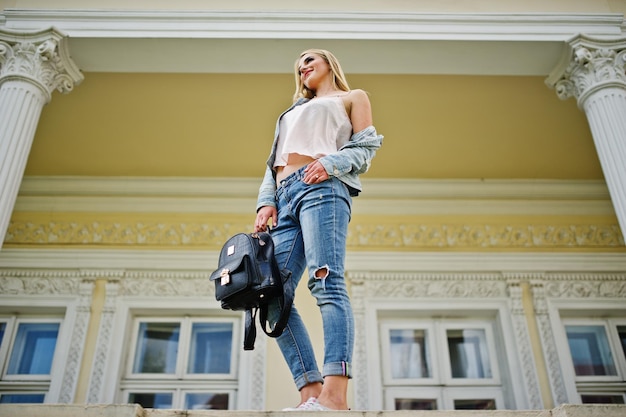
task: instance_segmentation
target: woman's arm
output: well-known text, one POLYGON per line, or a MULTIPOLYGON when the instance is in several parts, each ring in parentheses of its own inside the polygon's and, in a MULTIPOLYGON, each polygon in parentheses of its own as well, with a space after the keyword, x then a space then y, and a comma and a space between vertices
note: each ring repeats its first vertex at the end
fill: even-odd
POLYGON ((352 92, 346 97, 349 101, 349 115, 354 133, 359 132, 373 124, 371 106, 369 98, 366 92, 359 89, 350 91, 352 92))

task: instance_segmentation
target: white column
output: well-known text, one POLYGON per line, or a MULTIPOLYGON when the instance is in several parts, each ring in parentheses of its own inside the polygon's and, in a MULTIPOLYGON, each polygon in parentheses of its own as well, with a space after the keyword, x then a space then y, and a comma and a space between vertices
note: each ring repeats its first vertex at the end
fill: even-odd
POLYGON ((579 108, 585 111, 615 211, 623 234, 626 235, 626 59, 626 38, 614 39, 599 39, 580 35, 568 42, 568 47, 559 64, 545 82, 556 90, 557 95, 563 100, 573 96, 577 99, 579 108))
POLYGON ((43 106, 50 101, 52 92, 56 89, 64 93, 71 91, 74 86, 82 81, 83 76, 70 58, 66 43, 68 38, 56 29, 52 28, 44 31, 28 33, 21 33, 0 29, 0 249, 4 240, 39 119, 43 106))

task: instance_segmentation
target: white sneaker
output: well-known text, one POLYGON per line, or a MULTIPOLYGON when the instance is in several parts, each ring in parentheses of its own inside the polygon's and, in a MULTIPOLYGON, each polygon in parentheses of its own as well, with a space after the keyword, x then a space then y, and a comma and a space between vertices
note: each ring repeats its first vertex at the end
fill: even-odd
POLYGON ((333 410, 320 404, 316 397, 310 397, 306 402, 302 403, 296 407, 286 408, 281 411, 333 411, 333 410))

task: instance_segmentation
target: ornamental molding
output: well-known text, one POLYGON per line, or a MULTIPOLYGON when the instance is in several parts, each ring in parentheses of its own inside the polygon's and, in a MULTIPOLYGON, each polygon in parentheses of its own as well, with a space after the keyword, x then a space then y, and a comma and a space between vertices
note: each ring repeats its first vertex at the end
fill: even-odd
POLYGON ((211 298, 215 293, 215 284, 209 280, 211 271, 201 272, 202 273, 188 274, 176 272, 139 273, 135 272, 130 272, 119 282, 119 296, 165 297, 182 296, 205 296, 211 298))
POLYGON ((80 83, 84 77, 69 56, 66 35, 54 28, 32 32, 17 32, 0 28, 0 84, 11 80, 24 81, 37 85, 41 89, 49 102, 52 93, 55 89, 62 93, 68 93, 73 90, 74 86, 80 83))
POLYGON ((257 10, 219 10, 211 11, 189 10, 122 10, 32 9, 5 8, 2 14, 5 26, 19 30, 30 30, 53 25, 61 28, 74 38, 195 38, 248 39, 252 38, 291 39, 304 36, 308 39, 465 40, 564 40, 574 33, 584 33, 608 35, 620 35, 623 15, 615 13, 581 14, 551 13, 435 13, 380 11, 257 10))
POLYGON ((561 61, 546 81, 549 86, 555 89, 559 98, 564 100, 573 97, 577 99, 581 109, 589 96, 601 89, 614 87, 626 89, 626 37, 611 39, 596 38, 585 35, 580 35, 568 41, 567 47, 562 56, 561 61))
POLYGON ((46 296, 63 295, 80 295, 81 285, 84 281, 79 271, 53 271, 55 270, 43 271, 13 270, 0 270, 0 294, 5 295, 42 295, 46 296))
POLYGON ((348 277, 351 283, 363 283, 363 295, 364 299, 377 298, 403 299, 410 298, 500 298, 508 296, 507 284, 501 274, 487 273, 466 273, 462 274, 436 273, 356 273, 348 272, 348 277))
POLYGON ((546 275, 546 281, 544 281, 544 294, 546 298, 563 299, 626 298, 626 273, 604 274, 558 274, 552 273, 546 275))
MULTIPOLYGON (((348 249, 374 248, 388 250, 488 249, 497 248, 517 249, 568 248, 593 248, 606 249, 623 247, 625 242, 618 224, 457 224, 453 223, 419 224, 380 224, 372 225, 351 223, 347 240, 348 249)), ((21 220, 15 215, 8 228, 4 241, 5 245, 66 245, 91 247, 96 246, 216 248, 220 248, 230 236, 243 230, 252 230, 251 223, 232 223, 214 224, 199 222, 176 223, 144 220, 136 221, 114 221, 96 218, 92 221, 68 220, 57 219, 39 223, 33 218, 21 220)))

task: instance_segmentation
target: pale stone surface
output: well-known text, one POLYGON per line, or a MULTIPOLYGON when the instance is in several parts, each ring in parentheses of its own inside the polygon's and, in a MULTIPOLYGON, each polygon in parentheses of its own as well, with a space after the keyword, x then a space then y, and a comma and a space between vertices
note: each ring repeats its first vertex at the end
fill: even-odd
MULTIPOLYGON (((40 404, 36 405, 22 404, 0 404, 0 417, 289 417, 294 417, 294 412, 274 411, 248 411, 244 410, 234 411, 204 410, 200 411, 188 410, 164 410, 144 409, 140 406, 132 404, 122 405, 81 405, 59 404, 40 404)), ((527 410, 465 411, 348 411, 324 412, 323 417, 480 417, 621 417, 626 416, 626 406, 620 405, 562 405, 551 410, 527 410)), ((304 411, 305 416, 311 414, 304 411)))
POLYGON ((144 417, 144 410, 141 406, 133 404, 121 405, 81 405, 59 404, 0 404, 0 417, 98 417, 144 417))

